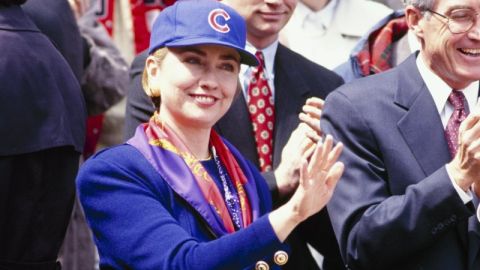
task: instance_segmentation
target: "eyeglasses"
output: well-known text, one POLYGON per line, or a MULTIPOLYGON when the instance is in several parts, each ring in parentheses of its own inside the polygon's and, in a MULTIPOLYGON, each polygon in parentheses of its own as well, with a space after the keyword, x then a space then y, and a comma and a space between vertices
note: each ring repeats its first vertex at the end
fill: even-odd
POLYGON ((467 32, 472 29, 472 28, 477 22, 477 18, 479 14, 474 11, 470 9, 457 9, 452 11, 449 16, 441 14, 430 9, 426 9, 426 11, 430 12, 439 16, 443 18, 447 19, 447 25, 452 34, 459 34, 467 32))

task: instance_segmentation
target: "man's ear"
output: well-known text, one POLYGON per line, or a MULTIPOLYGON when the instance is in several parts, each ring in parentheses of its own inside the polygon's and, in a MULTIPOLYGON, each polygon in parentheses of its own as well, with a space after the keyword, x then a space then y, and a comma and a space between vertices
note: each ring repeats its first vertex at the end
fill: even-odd
POLYGON ((422 24, 422 20, 424 16, 422 12, 417 8, 411 5, 410 5, 405 8, 405 13, 406 21, 409 27, 410 31, 412 31, 419 39, 423 40, 423 36, 424 34, 422 24))

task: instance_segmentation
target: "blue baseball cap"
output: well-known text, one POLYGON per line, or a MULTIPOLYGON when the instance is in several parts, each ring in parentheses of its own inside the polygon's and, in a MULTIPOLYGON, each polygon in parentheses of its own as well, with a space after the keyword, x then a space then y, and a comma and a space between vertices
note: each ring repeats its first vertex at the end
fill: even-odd
POLYGON ((220 45, 230 47, 236 49, 239 53, 241 57, 240 63, 254 66, 259 64, 255 56, 244 49, 246 41, 246 25, 244 19, 232 8, 214 0, 180 0, 173 5, 164 9, 158 16, 155 21, 152 28, 149 48, 147 53, 151 54, 156 50, 163 47, 179 47, 195 45, 220 45))

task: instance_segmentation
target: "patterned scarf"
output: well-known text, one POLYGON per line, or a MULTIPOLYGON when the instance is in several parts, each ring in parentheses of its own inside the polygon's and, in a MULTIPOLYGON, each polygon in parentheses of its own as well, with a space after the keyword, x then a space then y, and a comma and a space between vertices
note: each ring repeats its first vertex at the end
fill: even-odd
POLYGON ((392 55, 392 44, 404 36, 409 29, 404 16, 392 20, 387 24, 370 35, 362 50, 357 54, 357 60, 360 65, 360 69, 363 76, 367 76, 385 71, 392 67, 391 59, 392 55))
MULTIPOLYGON (((190 151, 174 131, 165 124, 156 122, 157 114, 155 114, 148 123, 143 124, 138 127, 134 136, 127 143, 138 149, 174 191, 193 207, 207 223, 217 237, 235 231, 234 226, 227 207, 222 195, 214 181, 200 162, 190 151)), ((210 143, 215 149, 220 160, 226 169, 240 200, 241 214, 244 228, 259 216, 260 208, 255 182, 247 164, 235 148, 221 138, 213 129, 210 136, 210 143)))

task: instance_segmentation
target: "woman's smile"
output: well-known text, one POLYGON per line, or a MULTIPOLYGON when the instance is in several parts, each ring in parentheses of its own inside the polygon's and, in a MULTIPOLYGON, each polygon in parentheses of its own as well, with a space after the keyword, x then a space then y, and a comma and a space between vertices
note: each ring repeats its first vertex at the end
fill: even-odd
POLYGON ((189 96, 193 98, 196 104, 200 105, 201 106, 211 106, 215 104, 219 99, 211 95, 205 94, 189 94, 189 96))

